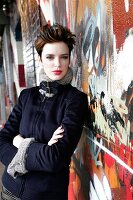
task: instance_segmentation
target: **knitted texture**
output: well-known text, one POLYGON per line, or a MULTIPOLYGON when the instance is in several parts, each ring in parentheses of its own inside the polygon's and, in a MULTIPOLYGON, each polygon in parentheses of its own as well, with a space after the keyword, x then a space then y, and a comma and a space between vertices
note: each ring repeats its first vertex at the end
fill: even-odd
POLYGON ((17 176, 20 176, 28 172, 25 167, 26 158, 26 154, 27 150, 31 143, 33 143, 35 141, 34 138, 25 138, 27 139, 23 139, 25 140, 21 143, 17 153, 16 154, 9 165, 8 166, 7 171, 13 178, 17 178, 17 176))
MULTIPOLYGON (((71 68, 69 66, 67 73, 61 80, 57 80, 58 83, 62 85, 65 85, 71 83, 71 82, 73 78, 73 72, 71 68)), ((42 82, 42 81, 53 82, 53 80, 48 77, 44 71, 43 67, 40 71, 39 77, 39 81, 42 82)))
POLYGON ((44 101, 45 97, 53 97, 56 92, 55 89, 56 91, 56 85, 58 84, 62 85, 66 85, 70 83, 71 83, 73 76, 73 72, 71 68, 68 68, 67 74, 61 79, 56 81, 52 80, 48 77, 44 71, 43 67, 40 74, 40 82, 41 80, 39 92, 41 93, 42 97, 42 101, 44 101), (52 83, 52 88, 51 86, 52 83), (53 86, 55 85, 55 87, 53 86), (53 84, 54 82, 54 85, 53 84), (52 91, 53 90, 55 91, 52 91))

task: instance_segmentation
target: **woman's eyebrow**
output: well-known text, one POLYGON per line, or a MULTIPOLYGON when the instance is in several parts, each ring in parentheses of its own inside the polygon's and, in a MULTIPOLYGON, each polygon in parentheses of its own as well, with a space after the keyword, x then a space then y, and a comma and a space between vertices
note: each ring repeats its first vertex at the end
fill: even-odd
POLYGON ((50 54, 46 54, 46 56, 54 56, 54 54, 48 53, 50 54))
POLYGON ((69 53, 62 53, 64 54, 60 54, 63 55, 69 55, 69 53))
MULTIPOLYGON (((55 54, 48 53, 48 54, 45 55, 47 56, 55 56, 55 54)), ((70 54, 68 53, 64 53, 59 55, 64 55, 68 56, 70 54)))

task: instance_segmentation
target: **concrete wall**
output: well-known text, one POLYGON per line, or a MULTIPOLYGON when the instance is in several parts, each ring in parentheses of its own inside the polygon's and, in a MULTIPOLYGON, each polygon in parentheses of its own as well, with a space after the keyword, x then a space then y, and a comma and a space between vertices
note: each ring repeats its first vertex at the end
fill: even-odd
POLYGON ((44 1, 26 0, 19 3, 19 8, 22 22, 24 49, 24 56, 27 80, 27 87, 36 84, 36 73, 37 65, 35 61, 34 43, 33 42, 36 37, 35 33, 39 26, 46 21, 54 22, 58 22, 69 27, 76 35, 76 45, 72 55, 71 65, 74 72, 73 86, 74 85, 88 94, 88 100, 91 110, 93 126, 93 131, 85 127, 81 140, 73 156, 70 171, 69 200, 84 200, 88 199, 95 200, 109 200, 114 199, 131 200, 133 191, 133 180, 132 176, 133 172, 133 99, 133 72, 132 68, 133 36, 133 3, 129 0, 95 0, 97 1, 89 0, 50 0, 44 1), (43 22, 40 13, 43 14, 43 22), (34 57, 31 56, 34 52, 34 57))

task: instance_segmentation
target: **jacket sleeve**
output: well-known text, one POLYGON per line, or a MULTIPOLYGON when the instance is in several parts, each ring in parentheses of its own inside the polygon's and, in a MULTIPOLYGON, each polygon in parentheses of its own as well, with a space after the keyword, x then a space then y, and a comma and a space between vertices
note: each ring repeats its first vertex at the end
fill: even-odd
POLYGON ((6 167, 10 163, 17 151, 17 148, 13 146, 13 139, 18 133, 19 135, 19 127, 22 113, 23 101, 23 91, 22 91, 18 99, 18 101, 17 103, 10 114, 8 119, 4 126, 4 127, 0 132, 0 160, 6 167))
POLYGON ((64 117, 62 120, 62 125, 64 129, 64 134, 62 138, 56 143, 51 146, 49 146, 46 144, 36 143, 32 143, 28 149, 26 161, 26 169, 29 171, 38 171, 55 172, 59 171, 68 166, 70 162, 70 159, 79 141, 82 131, 85 119, 87 114, 88 106, 87 95, 81 92, 79 96, 79 94, 75 96, 73 94, 73 98, 67 102, 67 105, 64 117))

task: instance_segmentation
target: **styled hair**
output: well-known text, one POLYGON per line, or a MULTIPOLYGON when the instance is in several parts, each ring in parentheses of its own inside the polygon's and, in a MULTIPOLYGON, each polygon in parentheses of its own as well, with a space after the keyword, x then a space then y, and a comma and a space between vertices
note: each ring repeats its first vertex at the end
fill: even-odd
POLYGON ((75 44, 75 34, 72 33, 67 27, 63 27, 63 26, 57 23, 56 23, 52 25, 48 24, 44 25, 40 30, 39 35, 36 40, 35 43, 35 47, 37 51, 41 58, 42 50, 43 48, 46 43, 62 42, 66 43, 67 47, 68 45, 69 51, 69 55, 70 55, 73 48, 75 44))

